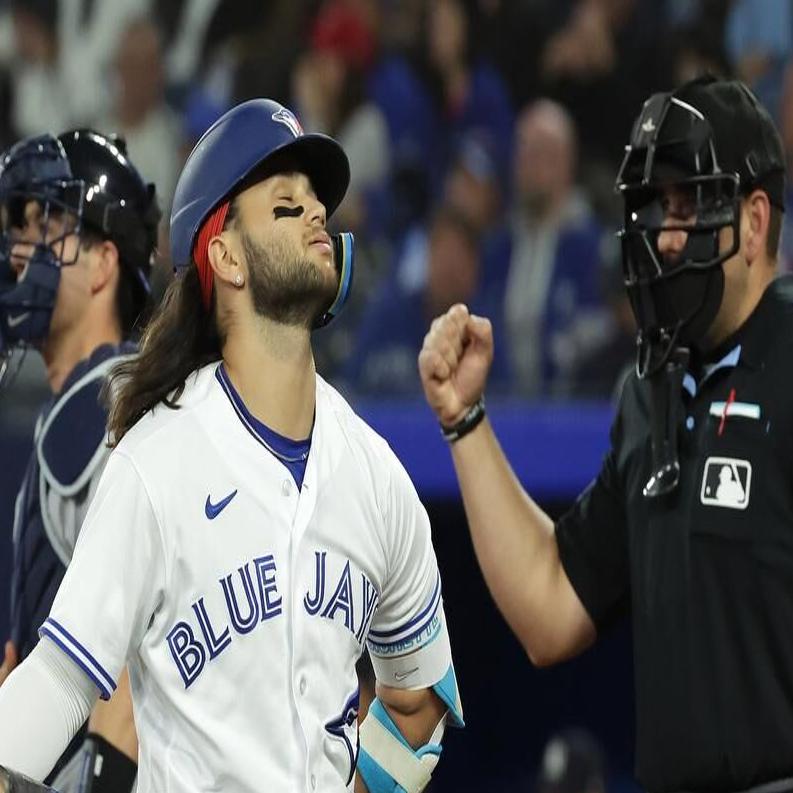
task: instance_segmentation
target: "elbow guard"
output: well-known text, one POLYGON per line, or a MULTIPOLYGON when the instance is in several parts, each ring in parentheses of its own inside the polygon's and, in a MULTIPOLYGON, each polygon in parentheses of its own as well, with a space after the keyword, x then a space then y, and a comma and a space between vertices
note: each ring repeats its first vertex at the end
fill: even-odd
POLYGON ((360 729, 360 750, 357 767, 370 793, 421 793, 429 782, 442 750, 440 742, 444 731, 446 716, 440 721, 428 743, 415 751, 403 736, 379 699, 375 698, 360 729))

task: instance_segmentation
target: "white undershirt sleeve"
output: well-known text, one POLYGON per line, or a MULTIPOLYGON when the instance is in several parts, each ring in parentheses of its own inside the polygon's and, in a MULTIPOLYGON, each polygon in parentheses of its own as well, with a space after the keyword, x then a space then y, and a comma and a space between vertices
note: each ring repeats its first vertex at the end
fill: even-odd
POLYGON ((88 716, 99 695, 97 687, 88 675, 50 639, 44 637, 20 666, 15 669, 0 688, 0 764, 40 782, 44 779, 88 716))

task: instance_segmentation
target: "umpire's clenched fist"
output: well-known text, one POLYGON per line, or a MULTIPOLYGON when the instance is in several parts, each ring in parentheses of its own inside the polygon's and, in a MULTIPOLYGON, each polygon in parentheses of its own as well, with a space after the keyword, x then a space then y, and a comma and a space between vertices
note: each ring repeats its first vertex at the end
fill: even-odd
POLYGON ((420 375, 427 400, 443 425, 452 426, 463 417, 470 407, 474 405, 483 393, 489 368, 493 357, 492 325, 488 319, 471 315, 465 305, 456 304, 445 313, 434 320, 426 336, 418 359, 420 375))

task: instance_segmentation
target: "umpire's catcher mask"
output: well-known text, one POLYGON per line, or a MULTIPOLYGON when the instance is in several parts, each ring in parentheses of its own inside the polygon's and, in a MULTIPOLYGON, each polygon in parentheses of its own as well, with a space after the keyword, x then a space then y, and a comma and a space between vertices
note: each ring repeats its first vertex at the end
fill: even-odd
POLYGON ((781 141, 769 116, 743 84, 706 77, 689 82, 675 92, 655 94, 648 99, 635 123, 615 185, 624 199, 624 223, 621 234, 625 286, 638 324, 637 372, 642 378, 662 369, 675 347, 687 347, 703 339, 721 307, 724 285, 722 263, 739 251, 740 199, 757 187, 766 191, 772 204, 783 209, 784 156, 781 141), (673 260, 659 253, 658 240, 661 232, 685 232, 685 244, 673 260), (671 190, 687 211, 670 213, 666 201, 671 190), (720 231, 726 228, 732 229, 730 245, 720 250, 720 231))

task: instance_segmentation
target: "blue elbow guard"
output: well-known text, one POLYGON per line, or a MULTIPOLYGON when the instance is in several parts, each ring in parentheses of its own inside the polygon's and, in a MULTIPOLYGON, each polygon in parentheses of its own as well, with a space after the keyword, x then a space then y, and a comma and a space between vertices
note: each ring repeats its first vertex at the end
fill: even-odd
POLYGON ((361 741, 357 768, 370 793, 421 793, 428 783, 442 750, 438 733, 442 734, 445 719, 441 721, 430 742, 417 750, 413 749, 405 739, 379 699, 375 697, 360 730, 361 741))
POLYGON ((460 728, 465 726, 463 718, 462 706, 453 665, 450 664, 446 673, 442 679, 432 687, 435 693, 448 708, 447 719, 452 726, 460 728))
POLYGON ((360 727, 360 749, 357 768, 370 793, 421 793, 427 785, 442 751, 441 740, 447 722, 456 727, 464 727, 462 708, 453 665, 449 664, 446 675, 431 688, 447 707, 447 712, 436 727, 428 743, 416 750, 412 748, 377 697, 373 700, 366 718, 360 727))

